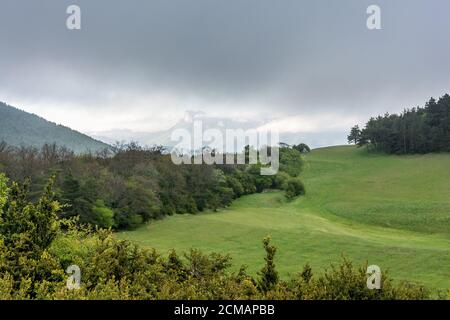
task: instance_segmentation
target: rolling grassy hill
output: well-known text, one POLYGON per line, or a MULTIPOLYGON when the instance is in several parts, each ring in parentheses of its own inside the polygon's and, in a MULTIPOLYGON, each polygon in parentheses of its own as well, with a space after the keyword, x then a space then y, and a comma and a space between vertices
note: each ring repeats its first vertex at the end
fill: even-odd
POLYGON ((64 126, 58 125, 48 121, 38 116, 15 108, 0 102, 0 142, 4 141, 8 144, 14 146, 30 146, 39 148, 46 143, 51 144, 55 143, 59 146, 64 146, 78 154, 85 153, 89 151, 93 152, 100 151, 106 148, 110 148, 110 146, 81 133, 64 126))
POLYGON ((332 147, 315 150, 306 157, 307 162, 303 175, 308 195, 288 203, 281 192, 272 191, 244 197, 238 200, 229 208, 218 213, 205 213, 198 215, 179 215, 151 223, 133 231, 119 233, 118 237, 134 241, 144 246, 153 247, 163 252, 173 248, 183 252, 192 248, 232 254, 235 270, 242 264, 247 265, 250 272, 255 273, 263 264, 262 238, 270 233, 278 248, 277 267, 283 276, 299 271, 307 261, 318 272, 332 263, 338 263, 342 253, 359 265, 367 261, 389 271, 395 279, 412 281, 423 284, 432 289, 446 290, 450 282, 450 154, 403 156, 393 156, 370 154, 363 150, 352 147, 332 147))

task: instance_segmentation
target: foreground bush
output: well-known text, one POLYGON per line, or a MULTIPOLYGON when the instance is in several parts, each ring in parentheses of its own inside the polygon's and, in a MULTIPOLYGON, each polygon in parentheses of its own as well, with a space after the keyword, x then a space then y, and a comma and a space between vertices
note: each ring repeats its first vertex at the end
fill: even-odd
POLYGON ((321 276, 316 276, 308 265, 296 276, 288 280, 279 280, 275 262, 276 250, 269 238, 264 239, 265 261, 257 278, 250 276, 243 266, 238 273, 228 272, 232 262, 229 256, 214 253, 207 255, 194 249, 180 257, 174 250, 165 258, 154 250, 144 249, 125 241, 116 240, 110 230, 98 230, 80 227, 76 222, 58 220, 59 204, 55 202, 50 183, 37 203, 26 203, 26 188, 15 184, 8 189, 4 176, 0 175, 0 299, 234 299, 359 299, 427 299, 431 296, 423 287, 407 284, 394 285, 388 275, 384 274, 381 290, 369 290, 366 286, 366 267, 354 268, 348 260, 344 259, 339 266, 333 266, 321 276), (68 289, 65 269, 71 265, 78 265, 81 271, 81 284, 79 289, 68 289))
POLYGON ((305 188, 302 182, 299 178, 290 178, 286 183, 285 187, 285 191, 286 191, 285 195, 287 199, 292 199, 300 195, 304 195, 305 193, 305 188))

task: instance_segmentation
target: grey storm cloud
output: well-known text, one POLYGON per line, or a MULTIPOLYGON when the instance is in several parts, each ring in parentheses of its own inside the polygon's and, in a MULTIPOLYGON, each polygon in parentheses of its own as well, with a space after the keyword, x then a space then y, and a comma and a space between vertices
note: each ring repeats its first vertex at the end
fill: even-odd
POLYGON ((20 101, 49 100, 102 109, 114 108, 110 102, 116 98, 111 92, 125 93, 131 97, 162 92, 180 97, 191 96, 203 99, 206 111, 226 114, 229 110, 221 110, 215 103, 225 101, 231 110, 235 101, 253 101, 252 106, 261 105, 261 111, 289 114, 331 112, 367 117, 377 112, 396 111, 423 103, 427 98, 449 92, 450 85, 450 2, 446 0, 344 0, 340 1, 320 0, 163 0, 138 1, 86 0, 82 1, 42 0, 38 1, 0 0, 0 93, 20 101), (72 4, 80 5, 82 14, 82 29, 78 31, 66 30, 66 7, 72 4), (369 31, 366 26, 366 9, 371 3, 381 6, 382 30, 369 31))

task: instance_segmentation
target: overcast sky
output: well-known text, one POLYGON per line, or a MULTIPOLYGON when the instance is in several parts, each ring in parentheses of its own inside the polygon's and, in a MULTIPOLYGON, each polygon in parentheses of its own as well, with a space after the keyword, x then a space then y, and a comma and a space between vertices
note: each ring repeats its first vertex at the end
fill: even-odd
POLYGON ((124 1, 102 0, 71 1, 55 0, 0 0, 0 100, 84 132, 118 129, 152 131, 166 128, 182 117, 186 110, 201 110, 216 116, 255 118, 278 118, 278 128, 294 131, 324 131, 329 127, 346 129, 350 125, 386 111, 397 112, 406 107, 421 105, 431 96, 439 96, 450 91, 450 1, 446 0, 307 0, 132 0, 124 1), (66 25, 66 7, 74 3, 81 7, 82 30, 67 30, 66 25), (374 3, 381 7, 382 30, 368 30, 366 26, 366 8, 374 3))

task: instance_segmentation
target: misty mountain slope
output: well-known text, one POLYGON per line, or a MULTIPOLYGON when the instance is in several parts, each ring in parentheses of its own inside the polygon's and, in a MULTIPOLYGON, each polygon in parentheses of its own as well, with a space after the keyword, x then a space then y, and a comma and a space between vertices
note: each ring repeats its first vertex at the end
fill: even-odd
POLYGON ((55 143, 59 146, 64 146, 72 150, 76 153, 84 153, 90 151, 94 152, 110 147, 106 144, 74 130, 48 121, 40 117, 15 108, 4 103, 0 102, 0 141, 3 141, 12 146, 27 146, 40 147, 46 143, 55 143))

